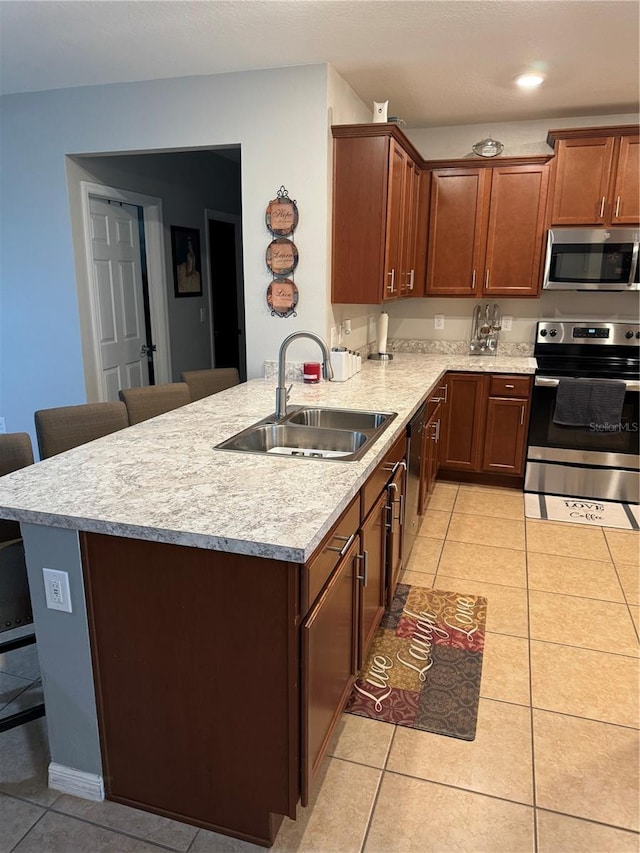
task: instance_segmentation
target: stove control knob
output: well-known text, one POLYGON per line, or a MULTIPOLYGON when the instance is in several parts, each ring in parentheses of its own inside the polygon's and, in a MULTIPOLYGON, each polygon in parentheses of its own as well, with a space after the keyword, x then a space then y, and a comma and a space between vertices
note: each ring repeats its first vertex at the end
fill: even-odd
POLYGON ((639 331, 635 333, 635 335, 636 339, 640 339, 640 331, 639 331))
POLYGON ((555 329, 551 329, 549 333, 551 337, 555 337, 557 334, 557 330, 555 329))
POLYGON ((547 331, 546 329, 542 329, 540 332, 540 334, 542 337, 546 337, 547 333, 547 331))
POLYGON ((629 339, 633 338, 634 334, 631 330, 630 330, 625 333, 625 338, 629 339))

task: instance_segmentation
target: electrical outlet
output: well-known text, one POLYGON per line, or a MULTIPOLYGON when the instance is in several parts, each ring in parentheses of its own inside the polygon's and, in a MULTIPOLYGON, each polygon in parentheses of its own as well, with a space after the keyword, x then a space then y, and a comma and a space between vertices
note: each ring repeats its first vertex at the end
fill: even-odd
POLYGON ((6 424, 5 419, 4 417, 0 417, 0 434, 5 434, 6 432, 6 424))
POLYGON ((46 608, 72 613, 72 609, 69 582, 69 577, 67 572, 48 568, 42 568, 45 590, 46 608))
POLYGON ((443 330, 445 327, 445 314, 434 314, 434 329, 439 330, 443 330))
POLYGON ((501 324, 502 330, 507 331, 512 331, 512 325, 513 317, 508 315, 502 317, 502 320, 501 324))

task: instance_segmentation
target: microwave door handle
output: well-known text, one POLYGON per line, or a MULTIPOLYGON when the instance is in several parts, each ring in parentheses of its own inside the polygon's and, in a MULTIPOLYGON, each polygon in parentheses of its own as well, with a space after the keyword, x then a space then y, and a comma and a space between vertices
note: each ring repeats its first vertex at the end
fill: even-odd
MULTIPOLYGON (((536 376, 534 383, 536 387, 557 387, 560 381, 559 377, 536 376)), ((627 392, 635 392, 640 391, 640 381, 633 380, 629 381, 622 380, 625 384, 627 392)))

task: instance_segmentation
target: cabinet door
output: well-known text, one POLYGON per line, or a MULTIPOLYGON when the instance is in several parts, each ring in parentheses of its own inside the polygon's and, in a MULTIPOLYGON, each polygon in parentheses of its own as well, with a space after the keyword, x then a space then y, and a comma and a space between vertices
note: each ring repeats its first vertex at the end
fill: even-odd
POLYGON ((333 212, 332 237, 332 303, 379 304, 383 298, 389 169, 390 138, 381 136, 376 137, 340 138, 334 140, 333 212))
POLYGON ((640 136, 620 137, 620 145, 618 163, 612 195, 612 208, 611 222, 615 225, 629 224, 634 225, 640 222, 640 194, 638 189, 640 185, 640 136))
POLYGON ((302 805, 308 804, 314 776, 324 756, 329 739, 348 697, 356 675, 356 661, 358 582, 356 576, 356 561, 361 540, 357 537, 338 566, 323 593, 303 623, 301 629, 302 657, 302 728, 301 797, 302 805))
POLYGON ((548 179, 548 167, 544 164, 493 168, 483 287, 483 296, 538 296, 541 281, 540 272, 543 246, 548 179))
POLYGON ((384 612, 385 605, 386 521, 387 494, 385 490, 380 496, 361 528, 361 556, 359 560, 358 575, 361 584, 360 601, 360 640, 358 652, 358 668, 362 665, 363 660, 384 612))
POLYGON ((422 515, 427 509, 429 497, 432 493, 439 465, 439 454, 441 430, 441 408, 439 405, 432 413, 425 425, 422 437, 423 442, 421 475, 420 482, 420 493, 419 511, 422 515))
POLYGON ((591 138, 573 139, 562 139, 556 142, 556 153, 551 220, 551 225, 600 225, 605 223, 607 194, 609 185, 614 147, 614 137, 604 136, 591 138))
POLYGON ((451 295, 474 296, 480 292, 484 260, 489 193, 491 180, 490 169, 485 168, 435 170, 432 174, 429 237, 426 282, 426 295, 451 295))
POLYGON ((452 373, 447 374, 448 397, 441 426, 440 466, 444 468, 471 471, 480 471, 482 442, 484 432, 487 377, 479 374, 452 373))
POLYGON ((418 169, 411 159, 407 158, 405 166, 404 199, 403 255, 401 286, 401 295, 409 297, 420 295, 416 277, 417 271, 417 228, 419 211, 420 191, 420 175, 418 169))
POLYGON ((524 470, 525 445, 527 425, 528 404, 527 400, 510 398, 489 397, 488 402, 482 470, 486 472, 521 475, 524 470))
POLYGON ((404 282, 403 257, 404 203, 405 175, 408 159, 404 151, 392 140, 390 146, 388 202, 386 217, 386 244, 385 265, 383 287, 383 300, 396 299, 401 293, 404 282))
POLYGON ((391 604, 402 566, 403 556, 403 545, 406 485, 406 463, 402 462, 398 467, 388 487, 387 504, 387 527, 388 527, 386 568, 387 572, 387 607, 391 604))

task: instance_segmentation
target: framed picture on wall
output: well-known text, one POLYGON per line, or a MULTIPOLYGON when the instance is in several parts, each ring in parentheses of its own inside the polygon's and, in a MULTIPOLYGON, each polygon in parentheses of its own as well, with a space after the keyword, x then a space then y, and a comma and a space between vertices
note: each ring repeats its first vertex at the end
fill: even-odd
POLYGON ((175 297, 195 297, 202 296, 202 274, 200 244, 200 233, 198 229, 176 226, 170 226, 175 297))

